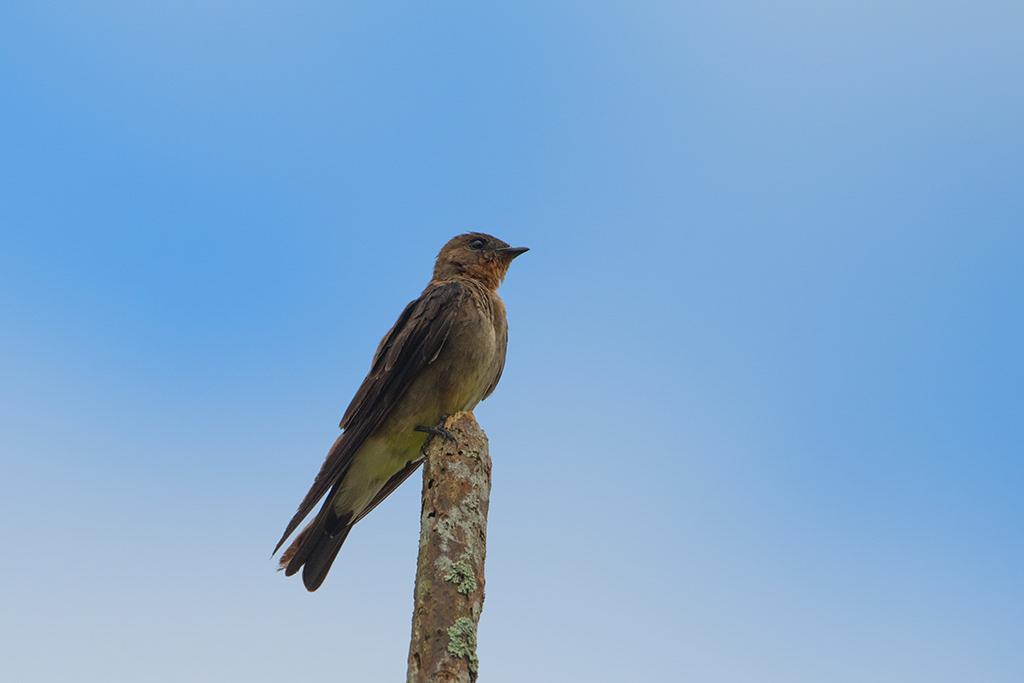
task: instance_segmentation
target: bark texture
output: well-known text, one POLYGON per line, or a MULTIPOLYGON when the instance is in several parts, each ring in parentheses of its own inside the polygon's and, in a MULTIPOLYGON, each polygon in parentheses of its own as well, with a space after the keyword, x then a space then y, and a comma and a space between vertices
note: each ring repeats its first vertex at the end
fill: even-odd
POLYGON ((484 599, 484 567, 486 544, 486 526, 491 480, 491 463, 486 436, 471 413, 458 413, 445 420, 444 427, 455 437, 455 441, 441 436, 432 436, 425 448, 420 536, 408 670, 408 683, 471 683, 477 679, 476 633, 484 599))

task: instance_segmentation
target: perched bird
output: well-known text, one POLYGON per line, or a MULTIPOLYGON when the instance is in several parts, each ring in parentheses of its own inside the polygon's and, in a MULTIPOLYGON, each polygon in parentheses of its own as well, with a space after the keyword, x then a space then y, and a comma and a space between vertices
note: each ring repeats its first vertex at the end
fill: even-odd
POLYGON ((314 482, 275 548, 275 554, 326 493, 326 500, 314 519, 301 531, 279 560, 288 577, 302 569, 303 584, 311 592, 320 587, 352 526, 394 491, 423 461, 422 446, 446 415, 470 410, 492 393, 502 373, 507 346, 506 308, 496 292, 513 259, 529 249, 513 247, 490 235, 470 232, 451 239, 438 254, 432 279, 417 300, 411 301, 379 344, 370 369, 339 424, 343 431, 330 450, 314 482))

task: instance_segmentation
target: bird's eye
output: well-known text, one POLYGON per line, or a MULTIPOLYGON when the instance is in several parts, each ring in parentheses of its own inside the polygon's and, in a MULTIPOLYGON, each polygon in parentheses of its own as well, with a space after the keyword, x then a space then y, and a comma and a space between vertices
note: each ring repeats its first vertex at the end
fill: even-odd
POLYGON ((471 249, 478 250, 483 249, 485 243, 483 239, 477 238, 471 241, 469 245, 471 249))

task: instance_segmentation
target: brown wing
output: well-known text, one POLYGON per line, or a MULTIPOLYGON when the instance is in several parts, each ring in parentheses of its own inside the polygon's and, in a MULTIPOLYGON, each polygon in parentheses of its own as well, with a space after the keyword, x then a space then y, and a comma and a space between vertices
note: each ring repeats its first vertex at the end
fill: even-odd
POLYGON ((347 430, 359 425, 371 423, 378 427, 394 401, 404 394, 421 370, 437 358, 449 333, 462 301, 471 295, 470 289, 458 282, 450 282, 428 288, 418 299, 407 306, 393 328, 385 336, 378 348, 369 374, 360 387, 340 422, 341 428, 347 430))
POLYGON ((460 304, 470 294, 465 286, 456 281, 429 287, 421 296, 406 307, 395 324, 382 340, 377 350, 370 370, 345 413, 340 425, 344 432, 333 445, 316 478, 275 548, 275 553, 324 495, 341 480, 355 455, 369 436, 383 424, 393 406, 399 401, 422 370, 436 359, 448 336, 460 304))

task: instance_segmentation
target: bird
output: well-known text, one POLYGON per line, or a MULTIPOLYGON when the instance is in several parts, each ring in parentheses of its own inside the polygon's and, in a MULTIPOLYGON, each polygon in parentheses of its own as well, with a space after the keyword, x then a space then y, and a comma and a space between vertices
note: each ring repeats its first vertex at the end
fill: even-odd
POLYGON ((529 248, 512 246, 490 235, 472 231, 450 239, 438 253, 431 280, 418 298, 408 304, 379 344, 368 373, 341 419, 342 432, 330 449, 321 468, 275 548, 274 555, 322 499, 326 498, 317 515, 302 529, 278 560, 287 577, 302 569, 302 582, 310 593, 320 588, 351 528, 399 486, 424 461, 423 447, 432 433, 444 433, 442 422, 449 414, 471 410, 494 391, 504 369, 508 331, 504 304, 496 292, 514 259, 529 248))

